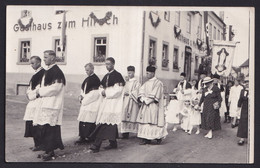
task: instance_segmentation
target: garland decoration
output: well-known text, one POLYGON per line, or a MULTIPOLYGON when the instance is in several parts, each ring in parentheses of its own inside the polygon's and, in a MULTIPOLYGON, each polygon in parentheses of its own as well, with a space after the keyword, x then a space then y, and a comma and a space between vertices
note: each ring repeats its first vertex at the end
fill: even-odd
POLYGON ((177 38, 181 33, 181 29, 176 25, 174 27, 175 38, 177 38))
POLYGON ((18 23, 21 29, 29 29, 29 26, 30 28, 33 21, 33 18, 31 17, 28 24, 24 25, 21 20, 22 19, 18 19, 18 23))
POLYGON ((106 22, 111 19, 112 13, 113 12, 109 11, 107 12, 105 17, 101 19, 98 19, 94 13, 92 11, 90 15, 89 15, 93 20, 94 18, 94 24, 97 23, 101 26, 105 24, 105 22, 108 26, 110 23, 106 22))
POLYGON ((197 38, 196 42, 199 50, 200 48, 201 50, 202 44, 203 44, 201 40, 197 38))
POLYGON ((152 26, 156 28, 159 24, 161 20, 160 21, 159 15, 156 21, 153 20, 152 14, 150 11, 149 17, 151 21, 152 26))

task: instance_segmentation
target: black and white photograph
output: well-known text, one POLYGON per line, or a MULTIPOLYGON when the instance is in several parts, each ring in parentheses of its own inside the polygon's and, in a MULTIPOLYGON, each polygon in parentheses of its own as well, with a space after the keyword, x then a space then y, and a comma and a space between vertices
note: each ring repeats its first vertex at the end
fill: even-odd
POLYGON ((35 162, 54 163, 58 162, 89 163, 187 163, 250 164, 254 163, 254 120, 255 44, 255 7, 241 7, 143 6, 126 6, 20 5, 6 5, 6 68, 5 99, 5 159, 6 163, 17 162, 35 162))

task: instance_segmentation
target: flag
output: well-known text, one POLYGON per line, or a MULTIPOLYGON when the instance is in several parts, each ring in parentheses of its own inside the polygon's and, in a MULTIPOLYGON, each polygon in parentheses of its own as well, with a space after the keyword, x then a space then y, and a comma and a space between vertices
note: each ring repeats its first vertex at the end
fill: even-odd
POLYGON ((211 70, 212 74, 213 74, 217 73, 218 75, 227 77, 231 73, 234 56, 235 49, 236 45, 236 42, 230 41, 214 41, 213 46, 212 63, 211 70))
POLYGON ((210 51, 209 40, 209 32, 208 17, 208 11, 204 11, 204 28, 206 36, 206 40, 207 50, 207 55, 210 55, 210 51))
POLYGON ((62 27, 61 40, 62 50, 60 51, 64 52, 65 51, 66 43, 66 12, 63 13, 62 27))

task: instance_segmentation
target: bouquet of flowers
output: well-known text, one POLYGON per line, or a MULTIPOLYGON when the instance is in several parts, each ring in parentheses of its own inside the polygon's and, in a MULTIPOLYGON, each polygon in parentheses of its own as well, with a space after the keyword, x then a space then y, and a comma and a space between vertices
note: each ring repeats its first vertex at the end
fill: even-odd
POLYGON ((216 110, 220 108, 219 102, 216 102, 213 104, 213 108, 216 110))

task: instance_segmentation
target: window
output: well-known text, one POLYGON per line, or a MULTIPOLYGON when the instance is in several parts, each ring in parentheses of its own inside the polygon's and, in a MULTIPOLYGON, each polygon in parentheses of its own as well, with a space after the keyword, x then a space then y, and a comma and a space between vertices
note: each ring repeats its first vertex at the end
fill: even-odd
POLYGON ((199 57, 197 56, 195 56, 195 65, 194 72, 197 73, 198 73, 199 63, 199 57))
POLYGON ((224 38, 223 33, 221 33, 220 41, 221 40, 225 39, 224 38))
POLYGON ((164 19, 169 22, 170 20, 170 12, 169 11, 165 11, 164 14, 164 19))
POLYGON ((209 39, 212 40, 212 25, 213 24, 209 23, 209 39))
POLYGON ((94 40, 94 50, 93 61, 97 63, 105 62, 106 57, 107 53, 107 37, 95 37, 94 40))
POLYGON ((179 68, 178 63, 179 49, 178 47, 174 47, 173 56, 173 68, 174 70, 178 70, 179 68))
POLYGON ((169 59, 168 54, 168 43, 164 42, 163 44, 162 53, 162 67, 164 68, 168 68, 169 59))
POLYGON ((213 35, 213 39, 216 40, 216 27, 214 25, 213 35))
POLYGON ((202 27, 202 15, 199 15, 199 23, 198 27, 197 38, 201 39, 202 27))
POLYGON ((56 62, 59 63, 65 63, 66 53, 66 45, 63 47, 60 37, 53 37, 53 50, 55 51, 56 55, 56 62))
POLYGON ((220 30, 218 30, 217 40, 220 40, 220 30))
POLYGON ((153 61, 153 64, 156 65, 156 41, 153 37, 152 40, 150 36, 149 47, 149 55, 148 62, 153 61))
POLYGON ((187 29, 187 33, 191 33, 191 15, 189 14, 187 14, 187 26, 186 24, 187 29))
POLYGON ((29 60, 31 56, 31 39, 23 39, 19 41, 19 56, 18 63, 24 63, 28 64, 29 62, 29 60))
POLYGON ((180 27, 180 11, 176 11, 175 14, 175 25, 179 27, 180 27))

